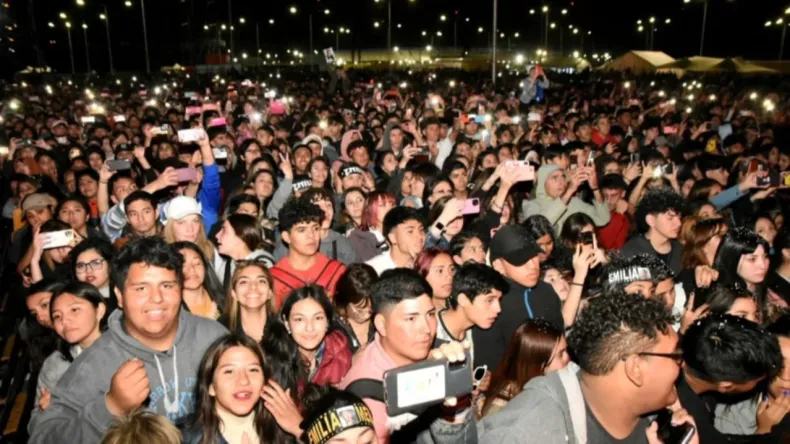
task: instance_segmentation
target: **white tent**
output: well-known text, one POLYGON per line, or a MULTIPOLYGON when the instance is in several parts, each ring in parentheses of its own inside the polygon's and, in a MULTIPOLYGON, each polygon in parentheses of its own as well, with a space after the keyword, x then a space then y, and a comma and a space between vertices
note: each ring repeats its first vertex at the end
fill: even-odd
POLYGON ((659 71, 659 67, 674 62, 675 59, 663 52, 657 51, 631 51, 621 56, 606 63, 597 69, 611 71, 625 71, 629 70, 635 74, 653 73, 659 71))

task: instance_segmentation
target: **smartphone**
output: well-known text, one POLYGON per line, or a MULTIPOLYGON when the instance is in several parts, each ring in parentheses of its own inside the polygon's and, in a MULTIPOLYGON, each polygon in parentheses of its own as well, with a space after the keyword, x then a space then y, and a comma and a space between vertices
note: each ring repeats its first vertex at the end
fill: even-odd
POLYGON ((572 169, 573 167, 578 165, 578 159, 577 155, 570 155, 569 158, 569 164, 571 165, 572 169))
POLYGON ((202 110, 203 109, 199 106, 188 106, 185 113, 187 117, 188 117, 192 115, 201 114, 202 110))
POLYGON ((640 154, 638 153, 633 153, 631 154, 630 155, 630 163, 634 164, 635 163, 639 163, 640 161, 640 154))
POLYGON ((153 128, 152 133, 155 135, 167 135, 169 132, 169 125, 165 124, 160 126, 153 128))
POLYGON ((780 183, 780 175, 774 172, 770 172, 767 176, 757 178, 757 182, 758 186, 778 186, 780 183))
POLYGON ((579 243, 582 245, 588 245, 593 246, 594 244, 593 236, 594 236, 593 232, 581 232, 580 235, 580 239, 579 243))
POLYGON ((69 159, 71 160, 81 155, 81 150, 78 148, 72 148, 69 152, 69 159))
POLYGON ((696 429, 692 424, 686 423, 676 426, 671 424, 672 413, 669 409, 665 409, 658 413, 656 420, 659 428, 658 431, 658 438, 665 444, 688 444, 696 433, 696 429))
POLYGON ((43 246, 44 250, 69 246, 74 238, 73 229, 66 229, 68 230, 54 231, 55 232, 42 233, 43 241, 43 246))
POLYGON ((211 127, 226 126, 227 124, 226 120, 223 118, 214 118, 209 121, 209 125, 207 126, 211 127))
POLYGON ((9 153, 9 147, 7 146, 0 146, 0 156, 7 156, 9 153))
POLYGON ((484 123, 486 120, 487 115, 475 115, 474 117, 474 121, 477 123, 484 123))
POLYGON ((118 123, 122 122, 126 122, 126 116, 124 115, 117 115, 113 117, 114 122, 118 123))
POLYGON ((751 159, 749 162, 747 172, 748 174, 756 172, 760 170, 761 164, 759 160, 757 159, 751 159))
POLYGON ((673 126, 664 126, 663 131, 664 134, 667 135, 673 135, 677 134, 677 128, 673 126))
POLYGON ((177 176, 179 182, 192 182, 197 180, 197 171, 193 168, 181 168, 176 170, 177 176))
POLYGON ((184 97, 189 99, 193 98, 197 96, 197 93, 193 91, 188 91, 184 93, 184 97))
POLYGON ((108 160, 107 164, 110 171, 116 171, 131 170, 131 161, 126 159, 118 159, 116 160, 108 160))
POLYGON ((588 156, 586 167, 592 167, 594 166, 595 156, 594 152, 590 152, 588 156))
POLYGON ((203 131, 201 128, 195 128, 191 129, 178 130, 178 139, 180 143, 188 143, 197 142, 202 137, 203 131))
POLYGON ((437 360, 429 359, 413 364, 385 371, 383 377, 384 396, 388 415, 392 417, 428 406, 439 404, 447 397, 460 397, 471 393, 473 389, 472 380, 471 358, 467 351, 465 360, 460 363, 451 363, 446 359, 437 360))
POLYGON ((64 145, 68 144, 68 138, 64 136, 60 136, 55 138, 59 145, 64 145))
POLYGON ((480 198, 473 198, 471 199, 465 199, 464 206, 462 212, 463 215, 476 214, 480 213, 480 198))
POLYGON ((781 175, 780 183, 784 186, 790 186, 790 172, 782 172, 781 175))
POLYGON ((91 124, 96 122, 96 117, 94 116, 83 116, 81 119, 81 123, 84 124, 91 124))
POLYGON ((487 373, 488 369, 487 365, 483 365, 475 368, 472 375, 473 381, 473 386, 475 389, 478 388, 487 373))
POLYGON ((226 159, 228 158, 228 153, 227 149, 221 148, 213 148, 212 151, 215 158, 219 160, 226 159))

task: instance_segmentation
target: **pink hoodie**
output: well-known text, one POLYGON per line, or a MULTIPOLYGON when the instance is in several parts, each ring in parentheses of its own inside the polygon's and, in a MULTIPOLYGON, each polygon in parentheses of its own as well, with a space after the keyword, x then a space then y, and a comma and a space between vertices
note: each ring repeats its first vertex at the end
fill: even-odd
MULTIPOLYGON (((381 346, 379 334, 376 334, 375 340, 360 352, 360 356, 354 356, 354 362, 350 369, 337 388, 343 389, 353 382, 359 379, 369 379, 382 380, 384 371, 397 367, 393 360, 388 356, 381 346)), ((385 403, 366 398, 363 400, 370 409, 373 415, 375 432, 381 444, 388 444, 390 433, 387 428, 387 415, 385 403)))

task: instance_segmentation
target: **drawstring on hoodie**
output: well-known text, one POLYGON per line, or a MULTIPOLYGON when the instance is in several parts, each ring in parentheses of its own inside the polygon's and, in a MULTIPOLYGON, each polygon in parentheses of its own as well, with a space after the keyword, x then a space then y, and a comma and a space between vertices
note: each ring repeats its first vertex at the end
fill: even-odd
POLYGON ((154 356, 156 362, 161 384, 162 384, 165 410, 168 414, 178 414, 179 410, 179 380, 177 366, 177 349, 175 345, 173 347, 173 360, 174 388, 174 393, 175 395, 172 401, 170 399, 167 393, 167 385, 164 376, 161 364, 156 353, 154 356))

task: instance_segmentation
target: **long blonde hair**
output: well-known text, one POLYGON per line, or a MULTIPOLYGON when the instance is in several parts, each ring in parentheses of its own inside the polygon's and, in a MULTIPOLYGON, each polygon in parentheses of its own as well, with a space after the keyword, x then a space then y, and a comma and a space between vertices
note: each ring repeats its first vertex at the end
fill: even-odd
MULTIPOLYGON (((213 244, 208 239, 205 232, 205 228, 202 216, 199 216, 200 224, 196 240, 193 243, 197 245, 201 249, 208 259, 210 263, 213 263, 215 250, 213 244)), ((168 219, 163 230, 163 238, 168 244, 172 244, 178 241, 175 236, 175 232, 174 225, 176 221, 173 219, 168 219)))
POLYGON ((231 279, 227 295, 225 299, 225 312, 229 318, 228 327, 229 331, 234 332, 240 325, 240 305, 235 295, 235 288, 244 270, 250 267, 257 267, 261 269, 266 277, 271 295, 264 305, 268 316, 275 312, 274 307, 274 298, 273 279, 271 274, 267 267, 262 262, 255 260, 241 260, 236 263, 236 267, 231 279))

